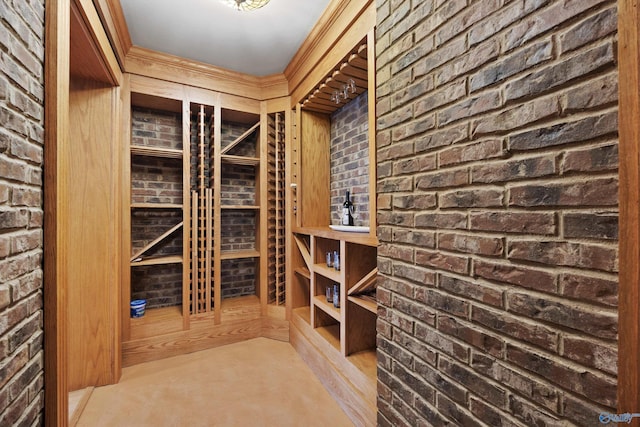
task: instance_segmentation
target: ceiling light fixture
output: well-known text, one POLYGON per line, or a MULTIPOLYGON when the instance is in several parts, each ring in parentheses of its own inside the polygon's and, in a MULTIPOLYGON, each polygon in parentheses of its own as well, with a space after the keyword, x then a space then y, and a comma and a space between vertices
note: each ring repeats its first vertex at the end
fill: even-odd
POLYGON ((266 5, 271 0, 219 0, 224 4, 237 10, 242 11, 250 11, 258 9, 266 5))

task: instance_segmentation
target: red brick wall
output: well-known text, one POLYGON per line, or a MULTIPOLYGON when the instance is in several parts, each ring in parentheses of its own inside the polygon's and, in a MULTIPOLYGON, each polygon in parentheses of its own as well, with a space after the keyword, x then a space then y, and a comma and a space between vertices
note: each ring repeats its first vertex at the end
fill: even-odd
POLYGON ((1 8, 0 33, 0 151, 0 425, 38 425, 43 423, 43 329, 42 295, 43 285, 42 259, 43 255, 43 233, 42 186, 44 127, 44 2, 35 0, 28 2, 4 2, 1 8))
POLYGON ((341 224, 341 218, 340 214, 347 190, 351 192, 351 200, 354 205, 354 224, 360 226, 369 226, 369 169, 368 112, 368 100, 366 92, 359 95, 331 115, 331 137, 330 172, 331 206, 330 218, 333 224, 341 224))
POLYGON ((382 0, 377 2, 377 118, 379 278, 378 287, 379 425, 557 425, 566 420, 579 425, 597 425, 600 411, 616 412, 618 224, 616 23, 616 1, 550 1, 382 0))
MULTIPOLYGON (((132 156, 131 181, 131 194, 133 203, 162 203, 183 204, 182 176, 182 160, 151 157, 147 156, 132 156)), ((182 305, 182 272, 180 264, 146 267, 133 267, 131 271, 131 299, 147 299, 147 308, 182 305)), ((180 114, 135 107, 132 110, 132 144, 165 148, 182 149, 182 119, 180 114)), ((178 209, 134 209, 131 218, 131 237, 133 254, 182 221, 182 211, 178 209)), ((177 230, 160 244, 146 254, 148 255, 182 255, 183 238, 181 230, 177 230)))

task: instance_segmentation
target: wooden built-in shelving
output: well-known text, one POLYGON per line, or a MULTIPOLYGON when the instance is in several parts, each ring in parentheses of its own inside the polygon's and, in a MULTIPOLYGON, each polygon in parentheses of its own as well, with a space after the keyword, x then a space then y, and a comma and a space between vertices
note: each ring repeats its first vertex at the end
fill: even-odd
POLYGON ((177 264, 182 264, 183 260, 183 257, 178 255, 173 255, 171 256, 160 256, 144 258, 139 261, 132 260, 130 264, 132 267, 154 265, 177 264))
POLYGON ((132 145, 130 151, 132 155, 145 156, 165 158, 169 158, 182 159, 184 154, 182 150, 173 149, 156 147, 138 146, 132 145))
POLYGON ((287 154, 291 156, 288 195, 290 199, 289 217, 291 224, 289 243, 288 271, 291 327, 291 342, 311 368, 357 425, 374 425, 376 418, 376 334, 377 304, 375 298, 377 272, 377 244, 375 217, 376 183, 374 30, 372 26, 365 34, 354 29, 347 37, 352 41, 351 49, 344 39, 326 49, 319 63, 323 69, 311 73, 300 84, 297 94, 293 124, 295 128, 287 154), (367 100, 369 180, 368 192, 370 219, 368 232, 342 232, 331 229, 331 166, 332 114, 366 91, 367 100), (340 264, 339 271, 326 263, 327 252, 339 252, 340 264), (330 288, 339 287, 339 303, 337 307, 326 298, 325 291, 330 288), (337 99, 336 92, 343 92, 337 99))

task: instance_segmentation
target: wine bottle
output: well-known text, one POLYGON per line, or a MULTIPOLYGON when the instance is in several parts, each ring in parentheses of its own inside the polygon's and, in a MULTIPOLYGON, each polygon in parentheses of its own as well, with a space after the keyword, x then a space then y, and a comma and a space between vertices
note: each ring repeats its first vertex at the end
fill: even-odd
POLYGON ((350 199, 350 193, 351 192, 347 191, 345 200, 343 204, 342 217, 342 225, 349 226, 354 226, 354 220, 352 214, 353 209, 353 205, 350 199))

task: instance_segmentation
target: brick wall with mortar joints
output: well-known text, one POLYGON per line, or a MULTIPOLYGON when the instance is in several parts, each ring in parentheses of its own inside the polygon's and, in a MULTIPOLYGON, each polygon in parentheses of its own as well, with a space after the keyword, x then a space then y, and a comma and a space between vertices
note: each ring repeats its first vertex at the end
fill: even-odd
POLYGON ((43 315, 42 308, 43 274, 42 269, 43 247, 43 194, 44 92, 44 1, 33 0, 21 2, 4 2, 0 24, 0 149, 0 425, 39 425, 43 423, 43 315))
POLYGON ((447 1, 377 1, 377 116, 379 279, 378 285, 379 425, 596 425, 600 411, 616 412, 618 228, 616 10, 615 1, 447 1))
MULTIPOLYGON (((131 180, 131 194, 133 203, 165 203, 182 204, 182 160, 132 155, 131 180)), ((131 299, 146 299, 148 309, 182 304, 182 283, 181 268, 178 264, 146 267, 131 267, 131 299)), ((134 107, 132 107, 132 145, 177 149, 182 149, 182 121, 181 114, 177 113, 134 107)), ((177 224, 182 220, 182 211, 173 209, 137 209, 132 212, 131 227, 132 254, 139 250, 177 224)), ((182 234, 179 229, 144 256, 165 255, 182 255, 182 234)))
POLYGON ((331 115, 330 181, 331 195, 331 209, 330 216, 332 224, 341 224, 341 211, 347 190, 351 192, 351 199, 355 209, 355 225, 369 226, 369 156, 368 125, 368 103, 367 92, 363 92, 331 115))
POLYGON ((256 259, 252 258, 244 259, 223 260, 221 264, 221 297, 224 299, 256 294, 256 279, 255 275, 256 267, 256 259))
POLYGON ((132 268, 131 275, 132 288, 131 293, 131 299, 146 299, 147 303, 146 308, 157 308, 171 306, 180 306, 182 303, 182 268, 180 264, 170 264, 166 265, 142 266, 132 268))
MULTIPOLYGON (((221 205, 256 205, 256 199, 257 171, 256 167, 231 164, 223 162, 221 174, 221 205)), ((247 250, 256 249, 256 213, 230 210, 222 212, 221 225, 222 229, 221 238, 221 250, 247 250)), ((230 298, 248 295, 255 295, 256 277, 255 279, 256 267, 254 259, 240 259, 236 260, 224 260, 221 265, 221 286, 222 298, 230 298)), ((223 121, 221 131, 221 147, 225 147, 247 131, 251 126, 243 124, 223 121)), ((255 157, 259 154, 256 149, 256 145, 259 134, 259 129, 225 154, 249 157, 255 157)))

